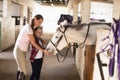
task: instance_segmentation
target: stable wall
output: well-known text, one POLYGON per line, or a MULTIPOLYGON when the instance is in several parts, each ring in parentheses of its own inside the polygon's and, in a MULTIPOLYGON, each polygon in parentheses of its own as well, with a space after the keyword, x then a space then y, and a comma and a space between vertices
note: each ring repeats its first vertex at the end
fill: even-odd
POLYGON ((15 25, 14 21, 16 21, 12 18, 9 18, 5 17, 7 18, 2 18, 2 21, 0 23, 0 51, 4 50, 11 46, 15 43, 15 25))
POLYGON ((80 78, 80 80, 93 80, 93 75, 94 67, 95 53, 95 45, 86 45, 85 47, 81 48, 77 48, 76 53, 76 65, 80 78))
POLYGON ((3 1, 0 1, 0 18, 3 14, 3 1))

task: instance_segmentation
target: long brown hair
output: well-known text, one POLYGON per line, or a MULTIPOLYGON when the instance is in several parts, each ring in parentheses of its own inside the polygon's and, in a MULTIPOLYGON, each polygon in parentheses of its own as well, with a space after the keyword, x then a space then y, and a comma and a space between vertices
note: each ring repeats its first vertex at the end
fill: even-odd
MULTIPOLYGON (((35 37, 35 32, 34 25, 35 27, 34 22, 34 18, 36 18, 38 20, 42 19, 43 21, 43 16, 39 14, 35 16, 31 21, 31 25, 30 25, 33 31, 33 33, 36 43, 39 45, 35 37)), ((36 28, 36 30, 37 30, 37 29, 36 28)))
POLYGON ((31 21, 31 27, 34 33, 34 25, 35 27, 34 22, 34 18, 38 19, 36 20, 42 19, 43 21, 43 16, 39 14, 37 14, 31 21))

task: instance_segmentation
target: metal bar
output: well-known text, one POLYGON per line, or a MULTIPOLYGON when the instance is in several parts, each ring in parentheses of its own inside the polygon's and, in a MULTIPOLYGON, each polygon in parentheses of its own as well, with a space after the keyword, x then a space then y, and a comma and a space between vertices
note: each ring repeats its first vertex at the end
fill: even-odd
POLYGON ((102 80, 105 80, 104 77, 102 66, 101 59, 100 60, 100 55, 98 53, 97 56, 98 66, 99 68, 102 80))

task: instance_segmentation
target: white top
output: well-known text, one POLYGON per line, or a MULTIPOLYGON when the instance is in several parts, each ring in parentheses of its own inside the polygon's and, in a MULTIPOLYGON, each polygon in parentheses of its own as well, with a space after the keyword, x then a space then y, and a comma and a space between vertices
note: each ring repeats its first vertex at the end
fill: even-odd
POLYGON ((20 31, 20 32, 16 41, 15 47, 19 47, 22 51, 27 51, 28 49, 28 48, 30 41, 28 34, 33 34, 33 31, 30 25, 28 24, 24 26, 20 31))
MULTIPOLYGON (((35 57, 35 59, 39 59, 43 57, 43 52, 40 50, 39 50, 35 57)), ((42 45, 41 39, 40 41, 39 39, 39 44, 42 45)))
POLYGON ((41 50, 39 50, 35 57, 35 59, 39 59, 43 57, 43 54, 41 50))

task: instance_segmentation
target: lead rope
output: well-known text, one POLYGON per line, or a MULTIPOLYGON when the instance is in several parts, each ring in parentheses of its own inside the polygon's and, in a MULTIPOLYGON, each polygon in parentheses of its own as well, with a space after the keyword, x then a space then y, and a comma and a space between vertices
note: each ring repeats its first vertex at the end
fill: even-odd
POLYGON ((60 61, 59 54, 56 55, 57 57, 58 62, 60 63, 64 62, 68 54, 68 52, 71 46, 69 45, 71 44, 69 44, 65 55, 62 61, 61 59, 60 61))
MULTIPOLYGON (((57 55, 56 54, 58 62, 62 63, 63 62, 64 62, 68 54, 68 52, 70 48, 71 47, 69 42, 68 41, 66 36, 65 35, 66 28, 64 32, 63 31, 63 36, 64 36, 66 41, 68 45, 66 46, 68 47, 64 57, 62 61, 61 59, 60 61, 58 53, 57 55)), ((58 51, 59 54, 61 54, 59 50, 58 51)))
POLYGON ((120 80, 120 19, 118 19, 118 58, 117 56, 118 64, 118 74, 119 80, 120 80))
POLYGON ((117 42, 118 44, 117 38, 118 40, 117 33, 117 29, 118 29, 116 25, 116 31, 113 24, 112 28, 112 32, 113 30, 114 37, 113 50, 112 49, 113 56, 110 60, 109 65, 109 75, 112 76, 114 75, 114 71, 115 61, 116 47, 117 42))

